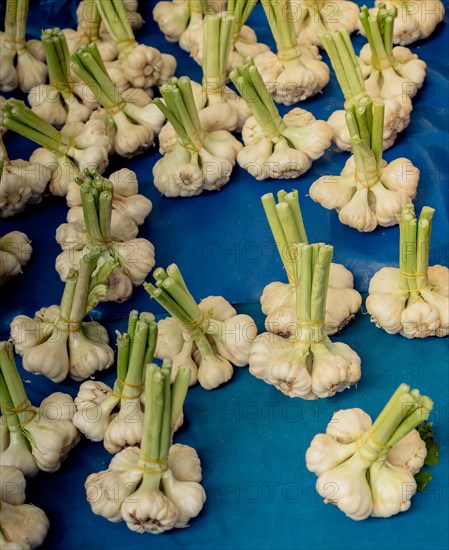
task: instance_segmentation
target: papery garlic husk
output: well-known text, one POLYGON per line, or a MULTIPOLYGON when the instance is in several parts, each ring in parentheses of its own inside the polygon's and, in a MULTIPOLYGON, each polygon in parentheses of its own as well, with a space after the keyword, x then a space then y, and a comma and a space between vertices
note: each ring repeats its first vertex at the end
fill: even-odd
POLYGON ((8 503, 12 505, 19 505, 25 503, 25 492, 26 482, 23 473, 18 469, 12 466, 0 465, 0 500, 8 503))
MULTIPOLYGON (((384 131, 383 140, 383 150, 386 150, 393 145, 399 133, 403 131, 410 123, 410 116, 413 109, 411 99, 407 94, 390 98, 384 100, 385 106, 384 131)), ((338 110, 333 112, 327 121, 328 125, 332 128, 334 134, 332 139, 335 146, 338 151, 352 151, 352 145, 348 129, 346 123, 344 110, 338 110)))
POLYGON ((43 542, 47 534, 49 527, 49 521, 45 513, 39 508, 30 504, 23 504, 15 506, 0 500, 0 521, 1 525, 0 538, 0 544, 3 550, 32 550, 39 547, 43 542))
POLYGON ((177 522, 174 527, 180 528, 187 527, 190 519, 196 517, 201 511, 206 499, 206 495, 204 490, 200 483, 189 481, 178 481, 169 468, 162 475, 162 486, 165 494, 177 508, 178 512, 177 522))
MULTIPOLYGON (((397 9, 397 16, 394 20, 393 41, 394 44, 407 45, 419 40, 424 39, 431 35, 439 23, 443 20, 445 12, 444 4, 439 0, 422 0, 416 5, 410 2, 405 2, 398 0, 375 0, 375 7, 370 10, 370 15, 376 15, 378 8, 381 3, 385 4, 388 9, 397 9)), ((359 31, 364 34, 363 26, 359 23, 359 31)))
POLYGON ((423 84, 426 74, 426 63, 420 59, 407 48, 399 46, 392 49, 392 56, 395 61, 392 65, 389 60, 376 61, 374 62, 372 58, 372 51, 370 46, 367 42, 360 51, 359 58, 360 66, 365 79, 365 87, 368 93, 374 98, 390 99, 398 98, 399 100, 404 96, 414 97, 423 84))

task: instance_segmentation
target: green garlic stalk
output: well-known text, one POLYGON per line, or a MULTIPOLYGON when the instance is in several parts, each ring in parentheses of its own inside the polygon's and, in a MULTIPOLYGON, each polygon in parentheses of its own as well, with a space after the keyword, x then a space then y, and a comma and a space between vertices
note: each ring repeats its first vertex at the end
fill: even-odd
POLYGON ((111 273, 118 264, 112 257, 100 263, 101 248, 94 248, 80 259, 78 269, 72 268, 69 272, 60 305, 43 308, 35 314, 34 319, 24 315, 15 316, 11 324, 11 336, 17 352, 23 357, 23 368, 29 372, 43 374, 56 383, 63 381, 69 374, 75 381, 84 380, 95 372, 108 368, 113 362, 114 354, 108 343, 108 335, 106 330, 96 321, 83 322, 84 318, 100 301, 104 301, 107 290, 106 283, 111 273))
POLYGON ((238 154, 237 161, 241 167, 245 169, 258 180, 263 180, 269 177, 279 179, 290 179, 298 177, 310 169, 313 160, 320 158, 331 143, 332 131, 327 122, 316 120, 312 114, 305 110, 298 108, 293 109, 282 118, 268 90, 265 85, 259 72, 252 59, 248 59, 246 63, 238 67, 229 76, 253 114, 245 123, 242 130, 242 135, 245 146, 238 154))
MULTIPOLYGON (((349 35, 345 30, 321 35, 321 40, 325 49, 329 56, 342 92, 346 102, 354 103, 355 107, 367 107, 370 101, 370 97, 365 86, 362 70, 355 54, 349 35)), ((397 135, 407 127, 410 121, 410 114, 412 110, 412 105, 409 96, 385 99, 385 113, 383 135, 383 150, 392 146, 396 139, 397 135)), ((352 143, 350 134, 346 126, 345 111, 340 110, 335 112, 329 117, 328 122, 334 132, 333 140, 338 150, 352 150, 352 143)), ((372 95, 371 100, 382 99, 379 95, 372 95)))
MULTIPOLYGON (((247 366, 251 346, 257 333, 257 328, 253 320, 248 315, 236 315, 234 309, 227 304, 222 304, 217 308, 205 309, 199 307, 190 293, 178 268, 175 264, 171 264, 166 270, 159 268, 154 271, 156 285, 145 283, 144 288, 179 324, 183 332, 184 343, 174 361, 174 368, 181 366, 187 366, 192 372, 192 376, 197 376, 200 384, 206 389, 213 389, 228 381, 233 376, 233 366, 247 366), (219 314, 226 311, 224 315, 219 314)), ((158 350, 155 355, 159 356, 158 350)))
POLYGON ((53 472, 59 469, 62 461, 79 440, 78 432, 72 422, 73 412, 73 401, 70 395, 59 393, 53 394, 43 400, 39 407, 32 406, 26 394, 23 384, 16 367, 11 342, 0 342, 0 399, 2 419, 6 419, 6 425, 9 432, 8 437, 9 441, 0 454, 0 460, 1 466, 13 466, 19 469, 26 476, 33 475, 39 470, 53 472))
POLYGON ((113 263, 116 267, 109 274, 106 284, 107 288, 104 299, 108 301, 124 301, 130 297, 134 286, 141 285, 154 265, 154 247, 151 242, 143 238, 134 238, 127 240, 119 238, 120 232, 112 234, 112 221, 114 186, 112 181, 105 179, 95 172, 86 170, 84 174, 84 179, 77 179, 81 200, 85 231, 83 246, 78 246, 80 234, 75 240, 74 246, 64 250, 56 259, 56 269, 62 280, 66 281, 71 269, 87 254, 92 250, 100 250, 100 265, 113 263))
POLYGON ((75 177, 80 176, 85 168, 96 169, 100 174, 105 170, 109 162, 108 155, 111 145, 104 123, 98 120, 89 121, 73 134, 63 131, 59 131, 18 100, 11 98, 3 105, 0 120, 0 124, 35 142, 43 148, 34 152, 33 157, 34 161, 50 167, 52 171, 52 176, 50 182, 50 190, 54 195, 65 196, 75 177))
POLYGON ((152 145, 164 122, 164 117, 148 97, 148 103, 142 107, 136 105, 131 94, 128 102, 113 83, 101 58, 99 51, 95 43, 81 48, 72 55, 72 70, 82 81, 86 83, 92 93, 105 110, 104 115, 105 121, 112 143, 113 151, 121 156, 128 158, 145 151, 152 145))
POLYGON ((190 79, 186 77, 172 79, 160 89, 163 100, 157 97, 154 102, 172 125, 177 135, 178 144, 153 166, 154 185, 166 196, 173 197, 180 196, 184 197, 198 195, 204 190, 218 190, 228 182, 238 153, 243 145, 229 132, 224 130, 206 131, 202 127, 194 98, 190 79))
POLYGON ((262 4, 271 30, 276 43, 277 53, 269 51, 261 53, 254 58, 255 63, 263 79, 275 101, 287 105, 292 105, 320 92, 329 81, 329 69, 325 63, 321 61, 321 57, 315 45, 297 44, 291 0, 284 0, 273 2, 262 0, 262 4))
POLYGON ((411 499, 418 488, 414 475, 418 473, 424 463, 426 456, 426 446, 415 428, 426 421, 434 405, 428 397, 420 395, 418 390, 412 390, 405 384, 401 384, 386 405, 374 423, 369 416, 361 409, 340 410, 335 413, 324 434, 318 434, 312 441, 306 455, 307 468, 318 476, 316 487, 318 493, 328 502, 334 504, 350 518, 357 521, 363 520, 370 516, 379 517, 389 517, 410 509, 411 499))
MULTIPOLYGON (((260 300, 263 312, 267 317, 265 323, 266 330, 284 337, 293 336, 295 332, 296 313, 295 309, 296 297, 296 288, 294 282, 295 265, 290 250, 291 245, 302 243, 309 244, 303 222, 297 190, 289 193, 283 190, 278 192, 278 204, 271 193, 262 196, 262 203, 268 222, 288 279, 289 283, 273 282, 265 286, 260 300)), ((337 333, 350 322, 360 308, 362 300, 361 296, 354 288, 354 282, 352 274, 341 264, 331 263, 325 314, 325 331, 330 335, 337 333)))
POLYGON ((67 123, 80 121, 85 123, 89 118, 93 110, 92 101, 87 97, 84 88, 76 85, 70 73, 69 52, 66 39, 63 33, 59 28, 43 30, 41 38, 45 51, 50 83, 46 85, 42 84, 33 88, 28 95, 28 100, 34 112, 52 125, 60 127, 67 123))
POLYGON ((252 346, 249 361, 250 373, 274 386, 283 393, 291 397, 300 397, 304 399, 312 399, 329 397, 357 383, 361 375, 360 358, 348 345, 341 343, 332 343, 325 330, 325 312, 331 261, 333 252, 333 246, 319 244, 289 243, 289 251, 293 263, 296 300, 294 333, 286 339, 268 332, 259 335, 252 346))
POLYGON ((117 378, 112 388, 101 382, 90 380, 83 383, 80 387, 75 403, 77 410, 73 419, 75 426, 89 439, 95 441, 104 441, 105 448, 111 453, 116 454, 125 447, 140 444, 143 424, 143 402, 144 376, 145 368, 153 359, 157 336, 157 325, 152 314, 142 312, 138 318, 138 311, 132 311, 129 316, 128 331, 122 334, 117 331, 117 378), (118 414, 113 413, 119 408, 118 414))
POLYGON ((386 267, 377 272, 370 282, 367 309, 376 325, 392 335, 398 333, 407 338, 424 338, 430 336, 443 337, 449 335, 449 268, 439 265, 429 266, 430 241, 434 208, 423 207, 417 220, 413 205, 405 205, 402 209, 399 222, 400 228, 399 268, 386 267))
POLYGON ((426 75, 426 63, 420 59, 407 48, 403 47, 393 47, 393 33, 394 23, 397 13, 395 8, 388 10, 384 4, 380 4, 376 16, 370 14, 366 6, 361 7, 360 20, 368 39, 368 44, 364 45, 359 55, 360 64, 365 80, 365 87, 372 97, 380 97, 385 99, 396 98, 402 99, 404 95, 413 98, 422 86, 426 75))
POLYGON ((382 159, 384 118, 385 105, 383 100, 371 100, 369 96, 364 96, 363 106, 354 101, 345 102, 346 122, 352 144, 353 155, 348 160, 340 176, 323 176, 313 183, 310 189, 311 198, 329 210, 336 209, 341 222, 363 232, 373 231, 378 225, 385 227, 397 224, 403 204, 409 204, 416 195, 420 172, 408 158, 400 157, 388 163, 382 159))
POLYGON ((45 54, 41 43, 37 40, 26 40, 26 26, 29 4, 29 0, 7 0, 5 14, 5 32, 0 34, 0 91, 11 92, 19 86, 23 92, 28 92, 35 86, 45 83, 47 75, 47 67, 45 63, 45 54))

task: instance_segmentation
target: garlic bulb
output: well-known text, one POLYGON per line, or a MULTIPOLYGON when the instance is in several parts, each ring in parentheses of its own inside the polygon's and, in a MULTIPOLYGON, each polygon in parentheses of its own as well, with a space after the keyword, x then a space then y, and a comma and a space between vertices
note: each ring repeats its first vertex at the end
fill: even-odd
POLYGON ((349 108, 346 113, 347 126, 351 136, 354 155, 348 159, 340 176, 323 176, 313 183, 309 192, 312 199, 328 209, 335 209, 338 213, 341 222, 363 232, 373 231, 378 225, 386 227, 397 224, 402 207, 410 202, 416 195, 420 172, 407 158, 398 158, 387 164, 382 158, 382 136, 376 129, 383 127, 384 107, 383 101, 377 100, 367 107, 373 113, 371 125, 359 125, 349 108), (371 143, 368 148, 361 135, 368 135, 371 143))
POLYGON ((364 7, 360 15, 360 19, 370 41, 361 50, 359 56, 359 62, 365 81, 366 90, 374 98, 388 99, 397 97, 400 99, 405 95, 413 98, 421 87, 425 78, 427 65, 407 48, 401 46, 393 48, 393 22, 396 15, 396 10, 379 10, 376 16, 370 16, 368 8, 364 7))
POLYGON ((39 508, 33 505, 27 504, 22 504, 15 506, 0 500, 0 521, 2 528, 0 532, 0 544, 3 550, 32 550, 39 547, 43 542, 47 534, 49 527, 49 521, 45 513, 39 508))
POLYGON ((22 92, 28 92, 36 85, 45 83, 47 75, 47 69, 42 44, 36 40, 26 40, 26 27, 29 3, 17 0, 8 0, 5 13, 5 32, 0 32, 0 91, 11 92, 19 86, 22 92))
POLYGON ((26 482, 23 473, 18 469, 12 466, 0 465, 0 500, 8 503, 12 505, 17 505, 25 503, 25 492, 26 482))
MULTIPOLYGON (((267 219, 290 283, 273 282, 267 285, 264 289, 260 300, 263 314, 267 315, 265 322, 265 330, 284 337, 294 337, 296 330, 296 289, 294 283, 294 264, 289 253, 289 246, 294 242, 308 242, 302 218, 297 191, 289 193, 279 190, 277 206, 272 193, 262 196, 262 202, 267 219)), ((362 300, 361 296, 354 288, 353 274, 342 265, 331 263, 324 322, 326 333, 330 335, 337 333, 348 324, 360 308, 362 300)))
POLYGON ((144 284, 145 288, 152 298, 159 302, 176 321, 170 320, 161 321, 159 325, 160 342, 155 349, 155 357, 173 360, 173 374, 181 367, 190 372, 190 386, 197 381, 206 389, 213 389, 228 381, 233 376, 233 366, 247 366, 251 346, 257 334, 257 328, 253 320, 248 315, 238 315, 233 307, 221 297, 210 296, 197 305, 187 288, 176 265, 172 264, 166 270, 159 268, 154 271, 157 287, 151 284, 144 284), (182 314, 181 304, 175 309, 170 302, 181 298, 182 295, 187 301, 184 306, 187 315, 182 314))
POLYGON ((292 4, 293 18, 297 39, 299 45, 309 43, 317 46, 321 46, 320 37, 324 32, 338 31, 344 27, 350 34, 356 30, 358 25, 359 6, 355 3, 348 0, 293 0, 292 4))
POLYGON ((370 282, 369 293, 366 304, 372 320, 378 326, 390 334, 398 333, 407 338, 425 338, 429 336, 443 337, 449 335, 449 268, 438 265, 429 267, 429 246, 434 209, 427 207, 423 208, 417 221, 413 206, 408 204, 402 208, 400 219, 400 251, 399 268, 385 267, 375 274, 370 282))
POLYGON ((182 76, 179 80, 174 78, 160 88, 164 101, 158 98, 154 101, 175 128, 177 136, 178 144, 154 165, 153 169, 154 183, 157 189, 167 197, 187 197, 200 194, 204 190, 218 190, 229 181, 232 169, 235 164, 237 155, 242 147, 241 143, 226 130, 218 130, 207 132, 201 126, 199 115, 195 105, 190 79, 182 76), (183 113, 180 120, 176 113, 183 113))
MULTIPOLYGON (((439 0, 421 0, 417 3, 401 0, 375 0, 374 8, 369 11, 374 17, 382 10, 387 9, 397 11, 397 16, 394 20, 393 38, 393 43, 404 46, 416 41, 427 38, 433 33, 437 25, 443 20, 445 12, 444 4, 439 0)), ((366 34, 363 25, 359 24, 359 30, 362 34, 366 34)))
POLYGON ((252 61, 248 60, 246 64, 231 73, 230 77, 244 99, 253 112, 253 116, 247 119, 242 130, 242 136, 245 146, 238 154, 237 161, 241 167, 245 169, 258 180, 263 180, 269 177, 274 178, 290 179, 298 177, 310 169, 313 161, 321 157, 330 144, 332 136, 332 130, 324 121, 316 120, 312 114, 305 110, 295 107, 282 118, 268 93, 257 69, 252 61))
POLYGON ((262 5, 264 9, 276 43, 277 53, 269 51, 261 53, 254 57, 254 62, 257 67, 264 82, 275 101, 287 105, 292 105, 318 93, 329 81, 329 67, 322 61, 317 47, 310 44, 297 44, 292 7, 290 0, 274 4, 266 0, 262 0, 262 5))
MULTIPOLYGON (((363 520, 370 516, 379 517, 388 517, 410 509, 411 499, 416 490, 416 482, 412 472, 399 457, 403 454, 404 458, 410 454, 404 441, 408 439, 411 433, 415 433, 420 442, 415 441, 415 448, 413 454, 424 445, 414 428, 429 415, 433 405, 428 397, 421 396, 417 390, 411 390, 407 385, 401 384, 374 423, 367 414, 359 409, 351 409, 335 413, 324 434, 316 435, 306 453, 306 467, 318 476, 316 487, 318 493, 324 498, 324 502, 334 504, 350 518, 357 521, 363 520), (342 440, 332 434, 332 425, 337 423, 344 412, 346 425, 354 424, 350 437, 342 440), (395 457, 395 463, 390 462, 390 457, 395 457)), ((424 461, 416 461, 416 471, 420 470, 424 461)))
POLYGON ((254 340, 249 359, 249 367, 251 374, 274 386, 280 391, 290 397, 300 397, 304 399, 327 398, 357 383, 361 376, 360 357, 345 343, 332 343, 324 329, 324 317, 326 298, 333 247, 324 244, 309 245, 298 242, 290 242, 291 260, 296 266, 293 279, 296 291, 296 303, 294 324, 295 329, 292 335, 285 339, 269 332, 261 334, 254 340))
POLYGON ((18 231, 13 231, 0 238, 0 285, 5 283, 10 279, 22 273, 22 267, 26 265, 30 259, 32 252, 31 242, 28 238, 26 234, 18 231))

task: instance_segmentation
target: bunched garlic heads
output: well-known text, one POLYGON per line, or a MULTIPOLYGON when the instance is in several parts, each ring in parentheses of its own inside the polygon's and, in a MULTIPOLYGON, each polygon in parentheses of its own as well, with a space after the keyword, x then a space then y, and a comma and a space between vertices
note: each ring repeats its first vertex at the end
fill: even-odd
MULTIPOLYGON (((101 299, 108 301, 123 301, 131 297, 133 286, 140 286, 154 265, 154 246, 147 239, 135 238, 136 223, 142 223, 151 203, 140 196, 135 196, 135 211, 132 207, 131 200, 125 201, 123 197, 116 196, 114 205, 114 183, 99 176, 96 172, 86 171, 84 180, 78 180, 82 209, 68 214, 74 223, 65 224, 57 230, 56 237, 64 251, 57 257, 55 267, 62 280, 65 281, 71 268, 76 267, 81 258, 92 250, 99 250, 101 254, 99 262, 100 267, 112 263, 116 268, 108 273, 105 296, 101 299), (81 215, 84 221, 82 226, 81 215)), ((121 179, 121 175, 117 172, 119 187, 124 193, 128 192, 121 179)), ((131 177, 131 186, 133 181, 137 184, 136 179, 131 177)))
POLYGON ((87 122, 93 110, 93 102, 88 96, 85 87, 76 85, 70 73, 69 51, 65 37, 62 31, 58 28, 45 30, 41 37, 45 50, 50 82, 47 86, 43 84, 32 88, 28 96, 28 100, 34 112, 54 126, 60 127, 67 123, 76 122, 87 122))
POLYGON ((29 0, 7 0, 5 14, 5 31, 0 33, 0 91, 11 92, 19 86, 23 92, 28 92, 36 85, 45 83, 47 75, 47 67, 45 63, 45 54, 41 43, 37 40, 26 40, 26 25, 28 13, 29 0))
POLYGON ((159 368, 151 364, 146 367, 145 402, 152 405, 146 407, 145 412, 141 450, 135 447, 130 447, 117 454, 110 463, 108 470, 91 475, 87 478, 85 486, 88 500, 94 513, 102 516, 113 522, 126 521, 128 528, 139 533, 158 534, 176 527, 187 527, 189 521, 200 513, 206 498, 205 493, 201 485, 201 467, 195 451, 189 447, 176 445, 172 446, 171 440, 175 423, 182 409, 188 387, 189 373, 188 369, 179 369, 172 389, 170 389, 170 367, 159 368))
POLYGON ((23 357, 23 366, 26 371, 45 375, 56 383, 63 381, 69 374, 76 381, 84 380, 96 372, 107 368, 113 364, 114 354, 108 343, 107 330, 95 321, 83 322, 85 315, 96 306, 99 301, 104 299, 106 292, 105 282, 116 265, 116 261, 110 260, 101 265, 97 264, 101 251, 95 249, 80 260, 79 270, 72 269, 69 273, 60 305, 42 309, 36 313, 34 319, 24 315, 15 316, 11 324, 11 336, 17 352, 23 357))
POLYGON ((315 436, 306 454, 307 468, 318 476, 316 487, 318 493, 324 498, 324 502, 334 504, 350 518, 357 521, 364 520, 370 516, 379 517, 389 517, 408 510, 417 487, 414 476, 423 466, 427 448, 414 428, 427 419, 433 406, 432 401, 415 390, 410 391, 409 385, 401 384, 373 424, 369 415, 360 409, 339 410, 334 414, 326 429, 326 433, 315 436))
POLYGON ((269 178, 282 179, 290 179, 298 177, 310 169, 313 161, 321 157, 330 144, 332 136, 332 130, 326 122, 318 120, 309 112, 299 108, 295 108, 289 111, 282 119, 253 61, 249 58, 246 64, 239 67, 229 76, 254 115, 248 118, 242 129, 242 135, 245 146, 238 154, 237 159, 238 164, 257 179, 262 180, 269 178))
MULTIPOLYGON (((442 0, 419 0, 419 2, 412 0, 375 0, 375 7, 369 11, 375 17, 377 13, 386 9, 397 11, 397 16, 394 22, 393 36, 392 36, 394 44, 406 45, 419 40, 427 38, 433 33, 437 25, 443 20, 445 12, 445 8, 442 0)), ((366 33, 362 25, 359 25, 359 29, 362 34, 366 33)))
MULTIPOLYGON (((248 56, 254 57, 259 54, 270 50, 268 46, 257 42, 257 36, 253 29, 244 24, 257 4, 257 0, 228 0, 225 13, 226 18, 229 16, 234 18, 235 22, 234 24, 230 55, 229 55, 227 68, 229 72, 236 68, 239 64, 243 63, 248 56)), ((204 27, 203 20, 198 17, 197 21, 189 26, 180 38, 179 44, 184 50, 188 51, 195 61, 201 65, 203 64, 203 39, 204 27)))
POLYGON ((198 195, 204 190, 217 190, 224 186, 229 180, 237 156, 243 145, 229 132, 224 130, 206 131, 202 127, 194 99, 191 83, 188 77, 173 78, 160 89, 164 102, 159 98, 154 99, 155 103, 173 126, 177 136, 178 143, 161 159, 157 161, 153 168, 154 183, 157 189, 164 195, 170 197, 186 197, 198 195))
POLYGON ((129 89, 127 95, 121 94, 108 75, 107 70, 102 60, 97 45, 91 45, 80 48, 72 57, 72 70, 84 81, 98 101, 105 108, 104 119, 111 141, 113 152, 124 157, 130 157, 143 152, 153 144, 156 136, 160 131, 165 118, 158 108, 154 105, 149 97, 141 90, 137 90, 134 95, 129 89), (133 95, 139 96, 137 98, 140 104, 136 104, 133 95), (138 91, 145 95, 143 103, 138 91))
MULTIPOLYGON (((277 206, 272 193, 262 196, 262 204, 289 281, 289 283, 275 282, 268 284, 264 289, 260 300, 263 312, 267 317, 265 323, 266 330, 284 337, 294 336, 296 332, 296 286, 294 282, 294 262, 289 250, 292 243, 308 243, 307 237, 302 218, 297 191, 289 193, 279 190, 277 206)), ((361 295, 353 288, 354 284, 352 273, 346 269, 343 265, 332 263, 330 269, 329 284, 324 318, 325 330, 328 335, 335 334, 348 324, 360 308, 362 300, 361 295)))
POLYGON ((403 47, 392 47, 393 22, 396 15, 395 11, 378 10, 377 17, 370 16, 367 8, 363 6, 360 19, 365 30, 369 41, 360 51, 359 60, 362 72, 365 79, 365 86, 368 93, 374 98, 392 99, 397 98, 400 102, 403 96, 414 97, 423 84, 426 74, 426 63, 420 59, 407 48, 403 47))
POLYGON ((41 200, 48 183, 52 176, 52 168, 34 161, 37 155, 31 155, 29 162, 22 159, 10 160, 8 156, 0 135, 0 218, 5 218, 16 215, 24 210, 28 204, 38 204, 41 200))
POLYGON ((26 106, 23 102, 13 99, 9 99, 2 108, 2 114, 0 118, 0 124, 39 144, 42 148, 35 150, 29 162, 37 162, 51 170, 51 176, 49 189, 52 194, 59 196, 66 196, 70 185, 77 176, 81 176, 85 168, 96 169, 99 173, 103 173, 109 163, 108 156, 111 146, 110 140, 106 133, 105 124, 99 120, 91 120, 86 123, 76 122, 69 124, 60 132, 26 106))
POLYGON ((337 31, 344 28, 351 34, 356 29, 358 24, 359 6, 355 3, 348 0, 292 0, 292 13, 298 44, 310 43, 317 46, 321 46, 320 35, 326 32, 337 31))
POLYGON ((62 461, 68 453, 78 442, 79 434, 72 422, 73 412, 73 400, 68 394, 54 393, 42 401, 39 407, 33 407, 28 399, 22 382, 15 365, 11 342, 0 342, 0 399, 3 419, 6 419, 7 430, 5 447, 0 452, 0 465, 5 466, 14 466, 27 476, 35 475, 39 469, 46 472, 53 472, 59 469, 62 461))
POLYGON ((17 468, 10 466, 0 466, 0 545, 3 550, 32 550, 39 547, 43 543, 49 528, 49 521, 45 513, 39 508, 30 504, 25 504, 25 479, 22 473, 17 468))
POLYGON ((0 286, 12 278, 22 273, 22 269, 28 262, 31 256, 32 252, 31 242, 28 238, 26 234, 18 231, 14 231, 0 237, 0 286))
POLYGON ((429 336, 443 337, 449 335, 449 268, 439 265, 429 266, 430 240, 434 208, 424 207, 417 221, 413 205, 405 205, 400 216, 400 237, 399 268, 385 267, 375 274, 370 282, 369 293, 366 304, 373 322, 390 334, 398 333, 407 338, 425 338, 429 336))
POLYGON ((154 86, 160 86, 174 74, 176 67, 176 59, 171 55, 162 53, 155 48, 137 42, 127 17, 126 9, 122 0, 96 0, 96 6, 106 29, 117 45, 118 49, 118 60, 109 65, 114 69, 110 74, 113 81, 124 80, 130 86, 137 88, 148 89, 154 86))
POLYGON ((177 266, 173 263, 166 270, 159 268, 154 271, 156 286, 145 283, 145 290, 175 319, 168 319, 160 322, 158 342, 155 353, 156 358, 172 359, 174 374, 179 367, 187 367, 191 373, 191 383, 198 381, 203 388, 211 390, 230 380, 233 374, 233 365, 240 367, 247 366, 251 346, 257 333, 257 327, 249 315, 237 315, 233 307, 221 297, 210 297, 197 304, 188 290, 177 266))
POLYGON ((80 387, 75 403, 77 410, 73 419, 74 425, 89 439, 96 441, 104 440, 104 445, 107 451, 114 454, 120 451, 127 446, 137 445, 141 443, 143 424, 143 415, 141 399, 144 386, 144 373, 146 365, 152 361, 157 337, 157 325, 152 314, 142 313, 139 320, 137 311, 132 311, 129 318, 128 331, 123 334, 117 333, 117 378, 113 389, 105 384, 91 380, 83 383, 80 387), (113 412, 118 407, 118 412, 113 412))
POLYGON ((300 243, 290 243, 289 247, 292 259, 295 264, 294 281, 296 289, 296 314, 295 319, 296 329, 294 334, 285 339, 270 332, 263 333, 256 338, 252 346, 249 361, 249 369, 252 374, 270 384, 289 397, 300 397, 307 400, 330 397, 357 383, 361 376, 360 357, 345 343, 332 343, 324 330, 326 302, 329 276, 333 247, 321 244, 308 245, 300 243))
POLYGON ((309 192, 312 199, 327 209, 337 211, 341 222, 362 232, 372 231, 379 225, 385 227, 397 224, 402 205, 410 203, 415 196, 419 179, 419 171, 407 158, 398 158, 387 164, 382 158, 382 132, 384 116, 384 104, 380 99, 363 107, 356 108, 347 101, 345 107, 347 124, 353 146, 353 155, 348 159, 340 176, 323 176, 313 183, 309 192))
MULTIPOLYGON (((343 31, 325 34, 321 38, 324 47, 329 56, 345 100, 356 107, 366 108, 371 99, 379 99, 379 97, 370 97, 366 90, 361 67, 358 62, 347 31, 343 31)), ((410 121, 410 114, 413 108, 410 96, 404 93, 399 96, 389 98, 384 100, 385 108, 383 135, 383 150, 387 149, 393 145, 399 133, 407 127, 410 121)), ((333 140, 338 150, 344 150, 348 151, 352 149, 352 140, 346 124, 344 110, 336 110, 329 118, 327 122, 334 132, 333 140)))
POLYGON ((285 0, 274 2, 267 0, 262 0, 262 4, 275 40, 277 49, 276 55, 270 51, 261 53, 254 57, 254 62, 257 67, 264 82, 275 101, 287 105, 292 105, 318 93, 329 81, 329 67, 322 61, 316 46, 304 44, 297 45, 296 40, 291 1, 285 0))

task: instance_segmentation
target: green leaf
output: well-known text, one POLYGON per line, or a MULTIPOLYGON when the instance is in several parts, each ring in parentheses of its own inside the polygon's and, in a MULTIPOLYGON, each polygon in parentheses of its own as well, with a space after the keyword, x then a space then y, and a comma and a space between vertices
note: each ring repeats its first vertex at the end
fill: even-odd
POLYGON ((417 484, 417 491, 423 493, 427 485, 431 480, 432 476, 429 472, 425 470, 422 470, 414 476, 417 484))
POLYGON ((432 422, 422 422, 417 428, 417 429, 422 440, 425 442, 427 450, 427 455, 424 464, 427 466, 433 466, 439 464, 439 444, 434 441, 434 435, 432 429, 432 422))

